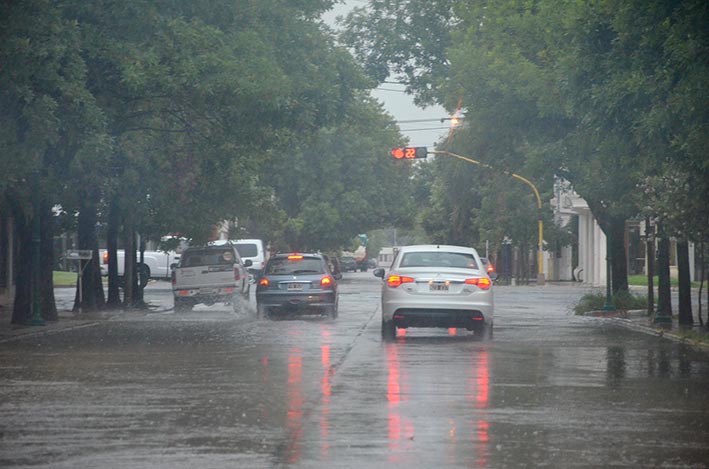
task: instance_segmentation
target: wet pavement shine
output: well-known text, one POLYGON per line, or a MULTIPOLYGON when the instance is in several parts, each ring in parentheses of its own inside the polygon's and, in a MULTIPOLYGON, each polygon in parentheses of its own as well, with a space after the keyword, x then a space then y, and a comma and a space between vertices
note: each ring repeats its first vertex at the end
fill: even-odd
MULTIPOLYGON (((57 324, 28 329, 0 330, 0 467, 190 467, 492 467, 707 467, 709 456, 709 354, 702 349, 627 329, 620 321, 574 316, 570 309, 588 288, 572 285, 495 287, 496 310, 494 340, 481 343, 465 330, 407 329, 389 343, 380 338, 379 283, 370 273, 348 273, 340 284, 340 313, 337 319, 311 317, 270 320, 257 318, 252 304, 235 314, 228 305, 200 306, 190 313, 173 313, 168 283, 152 282, 145 295, 153 308, 145 312, 119 312, 79 320, 66 312, 57 324)), ((58 294, 58 302, 68 309, 73 291, 58 294)))

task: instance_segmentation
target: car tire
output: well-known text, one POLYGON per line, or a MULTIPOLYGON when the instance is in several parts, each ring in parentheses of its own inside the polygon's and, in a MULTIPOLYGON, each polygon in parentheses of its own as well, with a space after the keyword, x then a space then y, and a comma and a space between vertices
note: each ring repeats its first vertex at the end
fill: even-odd
POLYGON ((174 298, 174 312, 177 313, 182 313, 190 311, 192 309, 192 305, 188 302, 183 299, 179 298, 174 298))
POLYGON ((382 324, 381 329, 382 339, 387 340, 394 340, 396 337, 396 327, 392 321, 382 320, 382 324))
POLYGON ((232 309, 234 313, 239 313, 243 311, 244 310, 244 306, 241 295, 239 294, 240 295, 235 295, 232 299, 231 304, 232 302, 232 309))
POLYGON ((148 265, 144 264, 139 264, 138 266, 137 273, 139 281, 139 286, 142 290, 146 287, 150 279, 151 271, 148 265))
POLYGON ((488 341, 492 340, 493 334, 493 323, 488 324, 484 324, 475 330, 475 338, 480 341, 488 341))
POLYGON ((269 311, 267 307, 261 304, 257 304, 257 317, 267 319, 270 317, 269 311))

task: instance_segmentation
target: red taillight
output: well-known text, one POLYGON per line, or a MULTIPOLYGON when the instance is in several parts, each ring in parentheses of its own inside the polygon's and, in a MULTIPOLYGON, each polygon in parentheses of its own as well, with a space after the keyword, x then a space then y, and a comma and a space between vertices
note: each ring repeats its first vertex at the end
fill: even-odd
POLYGON ((489 273, 494 272, 494 266, 491 264, 489 264, 487 268, 487 272, 489 273))
POLYGON ((238 268, 234 268, 234 278, 236 281, 240 281, 241 278, 240 271, 238 268))
POLYGON ((326 276, 321 279, 321 286, 326 287, 328 287, 332 286, 333 282, 332 278, 330 276, 326 276))
POLYGON ((399 286, 404 283, 412 283, 416 280, 410 277, 395 275, 390 275, 387 279, 387 283, 389 287, 394 288, 399 286))
POLYGON ((266 278, 263 278, 259 280, 259 286, 261 286, 266 287, 270 285, 270 281, 266 278))
POLYGON ((176 284, 176 273, 174 269, 171 273, 171 282, 173 286, 176 284))
POLYGON ((302 260, 303 258, 303 256, 301 255, 290 255, 286 258, 289 260, 302 260))
POLYGON ((485 277, 480 277, 482 278, 470 278, 465 280, 464 284, 474 285, 483 290, 488 290, 491 286, 491 282, 489 278, 485 277))
POLYGON ((108 264, 108 252, 104 252, 103 257, 103 264, 108 264))

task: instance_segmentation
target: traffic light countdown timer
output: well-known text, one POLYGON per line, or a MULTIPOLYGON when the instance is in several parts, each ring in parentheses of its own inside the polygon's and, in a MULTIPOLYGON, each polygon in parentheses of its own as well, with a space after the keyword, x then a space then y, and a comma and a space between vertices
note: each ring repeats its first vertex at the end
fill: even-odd
POLYGON ((399 160, 404 159, 412 159, 427 158, 427 147, 398 147, 400 148, 395 148, 390 152, 394 158, 399 160))

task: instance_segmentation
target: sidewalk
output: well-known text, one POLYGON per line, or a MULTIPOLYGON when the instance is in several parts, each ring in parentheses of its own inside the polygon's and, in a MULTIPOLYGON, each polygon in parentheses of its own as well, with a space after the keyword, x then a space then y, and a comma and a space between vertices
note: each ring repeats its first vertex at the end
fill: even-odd
POLYGON ((700 327, 695 317, 695 325, 691 328, 683 329, 678 326, 676 312, 673 317, 671 326, 664 326, 655 324, 653 318, 648 316, 646 310, 633 310, 629 311, 592 311, 585 316, 598 318, 610 321, 619 326, 627 329, 689 345, 700 350, 709 351, 709 330, 706 326, 700 327))
MULTIPOLYGON (((148 305, 148 310, 119 308, 107 310, 96 313, 89 313, 77 314, 72 311, 73 303, 73 294, 70 299, 64 300, 59 299, 59 295, 55 295, 58 314, 58 321, 44 321, 44 325, 31 325, 11 324, 12 312, 11 308, 0 306, 0 343, 8 342, 13 340, 45 334, 57 333, 63 331, 86 327, 91 327, 118 316, 129 314, 144 314, 158 312, 166 308, 157 309, 151 305, 150 299, 146 297, 145 300, 148 305)), ((152 289, 160 286, 150 284, 146 289, 146 293, 152 289)), ((67 287, 66 290, 74 291, 74 287, 67 287)), ((64 288, 56 287, 55 292, 64 288)))

